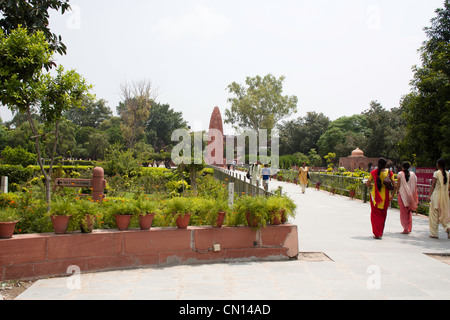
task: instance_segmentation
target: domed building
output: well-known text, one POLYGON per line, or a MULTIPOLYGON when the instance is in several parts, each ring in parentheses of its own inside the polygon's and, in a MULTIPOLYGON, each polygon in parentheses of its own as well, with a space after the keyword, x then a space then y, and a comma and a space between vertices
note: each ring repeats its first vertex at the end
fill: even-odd
POLYGON ((348 171, 354 171, 358 169, 365 171, 369 171, 371 166, 376 166, 378 162, 379 158, 369 158, 365 156, 363 151, 358 148, 356 148, 349 157, 345 157, 341 158, 340 157, 339 166, 344 168, 348 171))

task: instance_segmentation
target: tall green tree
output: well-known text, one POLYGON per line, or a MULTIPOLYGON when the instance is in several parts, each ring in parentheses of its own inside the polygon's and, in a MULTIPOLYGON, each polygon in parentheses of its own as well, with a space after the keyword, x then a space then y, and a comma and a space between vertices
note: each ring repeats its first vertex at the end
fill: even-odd
POLYGON ((0 12, 1 16, 0 23, 0 28, 8 35, 15 29, 21 26, 26 29, 31 33, 38 31, 42 31, 49 44, 52 51, 56 51, 60 54, 66 54, 67 49, 62 40, 61 36, 59 36, 51 32, 49 26, 49 11, 54 10, 59 11, 63 14, 70 9, 69 0, 0 0, 0 12))
POLYGON ((174 131, 178 129, 187 127, 187 122, 183 118, 183 113, 174 111, 168 104, 162 104, 153 102, 151 108, 149 117, 146 123, 146 138, 148 143, 157 151, 165 149, 172 144, 171 136, 174 131))
POLYGON ((367 157, 380 157, 382 156, 392 160, 401 161, 401 157, 399 153, 399 145, 404 138, 405 124, 398 109, 386 110, 381 104, 376 101, 372 101, 370 104, 370 108, 362 113, 366 118, 368 130, 367 137, 367 143, 364 151, 367 157))
POLYGON ((362 115, 355 115, 348 117, 342 117, 330 123, 327 130, 320 138, 318 142, 320 156, 324 156, 330 153, 336 153, 338 158, 348 156, 352 151, 358 147, 364 149, 367 142, 366 136, 370 133, 367 122, 366 116, 362 115))
POLYGON ((228 86, 228 90, 232 97, 227 100, 231 104, 231 108, 227 109, 225 113, 225 123, 231 124, 236 130, 240 131, 249 129, 257 132, 261 129, 266 129, 270 131, 275 128, 276 124, 297 111, 298 98, 295 96, 287 96, 283 95, 283 84, 285 80, 284 75, 277 79, 274 75, 269 74, 264 77, 259 76, 253 77, 247 77, 244 85, 234 82, 228 86))
POLYGON ((51 205, 50 188, 54 159, 58 143, 59 127, 64 112, 71 107, 79 106, 90 88, 79 74, 72 70, 66 72, 62 66, 58 67, 55 76, 43 72, 44 68, 51 63, 53 52, 45 38, 44 33, 40 31, 30 34, 26 29, 19 27, 8 36, 2 31, 0 31, 0 73, 0 102, 14 112, 19 112, 26 115, 31 128, 39 165, 46 181, 46 198, 49 210, 51 205), (50 167, 47 172, 42 164, 43 148, 47 148, 47 154, 50 158, 50 167), (32 117, 33 109, 38 114, 44 125, 40 126, 32 117))
POLYGON ((80 108, 72 108, 66 111, 64 115, 67 119, 71 121, 75 124, 81 127, 87 127, 98 128, 103 121, 108 119, 112 117, 112 110, 107 106, 107 102, 103 99, 97 100, 93 97, 87 97, 82 103, 80 108))
POLYGON ((450 0, 445 0, 444 7, 436 10, 436 16, 431 21, 431 26, 424 29, 428 39, 420 49, 422 65, 413 67, 414 78, 411 82, 412 88, 411 92, 402 99, 401 106, 407 125, 407 135, 401 146, 405 157, 412 158, 413 154, 417 155, 418 164, 422 166, 434 166, 436 160, 442 157, 450 158, 450 49, 450 0))
POLYGON ((284 122, 280 125, 278 127, 280 135, 280 154, 284 155, 293 154, 297 152, 307 154, 312 149, 318 149, 317 143, 319 139, 326 131, 330 123, 330 119, 322 113, 308 112, 305 117, 301 117, 294 120, 284 122))
POLYGON ((117 108, 118 113, 122 119, 121 130, 124 138, 127 142, 127 147, 131 149, 134 147, 137 142, 143 138, 145 131, 145 123, 150 115, 150 110, 156 96, 156 95, 151 82, 147 80, 142 80, 134 82, 122 84, 121 91, 123 100, 117 108))

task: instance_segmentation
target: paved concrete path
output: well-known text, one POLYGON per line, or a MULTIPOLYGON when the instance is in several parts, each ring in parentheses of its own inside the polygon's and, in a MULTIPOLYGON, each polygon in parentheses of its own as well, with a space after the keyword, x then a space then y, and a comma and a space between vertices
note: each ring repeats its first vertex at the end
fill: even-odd
POLYGON ((136 300, 140 299, 225 300, 335 299, 450 299, 450 265, 425 255, 425 253, 450 253, 450 242, 441 228, 440 241, 428 238, 428 219, 414 216, 412 235, 402 235, 398 209, 389 210, 384 240, 374 240, 371 230, 369 205, 357 200, 331 195, 326 192, 307 189, 306 194, 301 194, 299 186, 272 181, 269 188, 274 189, 281 185, 286 193, 292 197, 299 206, 296 219, 292 222, 299 226, 299 244, 301 252, 323 252, 333 261, 313 262, 303 260, 284 262, 242 263, 189 266, 84 274, 79 277, 79 288, 75 278, 48 279, 39 281, 21 295, 17 299, 101 299, 136 300))

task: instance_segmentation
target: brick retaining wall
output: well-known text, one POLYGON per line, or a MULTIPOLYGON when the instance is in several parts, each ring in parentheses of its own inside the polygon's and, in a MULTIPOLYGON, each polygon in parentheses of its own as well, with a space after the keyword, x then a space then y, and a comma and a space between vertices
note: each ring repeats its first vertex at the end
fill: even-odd
POLYGON ((189 227, 186 231, 172 228, 153 228, 149 231, 132 230, 121 232, 114 230, 96 230, 91 234, 72 233, 65 235, 46 234, 16 235, 11 239, 0 240, 0 280, 24 280, 67 275, 67 267, 74 265, 78 266, 82 272, 90 272, 176 265, 183 264, 195 264, 237 261, 272 260, 287 260, 298 255, 298 233, 297 226, 291 225, 269 226, 259 231, 254 231, 249 228, 226 228, 216 229, 209 227, 189 227), (222 250, 218 252, 212 251, 214 244, 220 244, 222 250))

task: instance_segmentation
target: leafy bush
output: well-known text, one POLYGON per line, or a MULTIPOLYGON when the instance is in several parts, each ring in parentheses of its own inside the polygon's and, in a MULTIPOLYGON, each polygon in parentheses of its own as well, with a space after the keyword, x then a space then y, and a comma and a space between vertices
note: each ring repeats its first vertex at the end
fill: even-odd
POLYGON ((8 207, 9 208, 1 209, 0 212, 0 222, 14 222, 20 220, 20 218, 21 218, 17 209, 16 208, 8 207))
POLYGON ((252 196, 245 195, 237 198, 234 204, 233 212, 227 221, 227 225, 232 227, 236 227, 247 223, 246 215, 249 213, 251 222, 253 220, 258 223, 258 227, 265 227, 269 219, 269 212, 267 208, 267 200, 265 197, 259 196, 252 197, 252 196))
POLYGON ((106 175, 110 176, 121 175, 128 175, 132 172, 139 172, 141 168, 139 165, 138 160, 135 159, 133 155, 133 151, 130 149, 123 151, 120 146, 115 145, 111 149, 107 151, 105 158, 105 162, 102 164, 106 175))
POLYGON ((75 205, 73 200, 66 198, 60 198, 59 200, 53 201, 51 206, 50 215, 65 216, 63 215, 69 216, 73 215, 76 211, 75 205))
POLYGON ((20 146, 16 148, 12 148, 8 145, 2 152, 1 154, 5 163, 5 164, 12 165, 20 165, 24 167, 26 167, 30 165, 36 164, 37 160, 37 155, 29 152, 24 149, 20 146))
POLYGON ((33 174, 33 170, 29 167, 25 168, 19 165, 4 165, 0 166, 0 177, 5 176, 7 176, 9 185, 14 184, 12 183, 18 184, 26 182, 32 178, 33 174))

